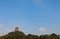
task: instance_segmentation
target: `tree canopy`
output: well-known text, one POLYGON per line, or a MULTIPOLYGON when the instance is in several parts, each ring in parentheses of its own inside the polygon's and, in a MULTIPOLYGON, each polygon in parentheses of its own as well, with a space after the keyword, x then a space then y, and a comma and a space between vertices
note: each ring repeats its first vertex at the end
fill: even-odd
POLYGON ((22 32, 21 31, 17 31, 15 32, 10 32, 7 34, 3 36, 0 36, 0 39, 56 39, 60 39, 59 36, 60 38, 60 35, 58 35, 54 33, 53 33, 49 35, 39 35, 41 36, 30 34, 26 35, 22 32))

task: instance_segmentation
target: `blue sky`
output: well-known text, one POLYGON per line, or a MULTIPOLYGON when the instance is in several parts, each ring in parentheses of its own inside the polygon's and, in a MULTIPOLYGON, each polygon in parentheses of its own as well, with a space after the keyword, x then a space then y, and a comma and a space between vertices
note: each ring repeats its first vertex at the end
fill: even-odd
POLYGON ((42 34, 46 34, 55 33, 60 34, 60 0, 0 0, 0 33, 3 34, 7 34, 9 32, 13 31, 16 26, 17 26, 21 29, 19 30, 22 31, 26 34, 30 34, 28 33, 34 34, 38 34, 38 35, 42 34))

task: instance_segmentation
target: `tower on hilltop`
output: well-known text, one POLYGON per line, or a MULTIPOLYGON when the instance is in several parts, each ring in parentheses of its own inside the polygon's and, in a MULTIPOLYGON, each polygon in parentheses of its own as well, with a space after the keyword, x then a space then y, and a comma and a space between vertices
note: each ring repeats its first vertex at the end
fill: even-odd
POLYGON ((20 30, 19 29, 18 27, 15 27, 15 32, 20 30))

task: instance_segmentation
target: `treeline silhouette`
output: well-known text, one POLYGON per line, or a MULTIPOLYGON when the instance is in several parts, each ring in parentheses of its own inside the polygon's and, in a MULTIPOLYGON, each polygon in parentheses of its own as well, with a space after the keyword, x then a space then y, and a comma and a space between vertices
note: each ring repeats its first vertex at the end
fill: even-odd
POLYGON ((48 34, 44 35, 39 35, 41 36, 30 34, 26 35, 22 32, 20 31, 16 31, 18 32, 11 32, 3 36, 0 36, 0 39, 60 39, 60 36, 54 33, 53 33, 49 35, 48 34))

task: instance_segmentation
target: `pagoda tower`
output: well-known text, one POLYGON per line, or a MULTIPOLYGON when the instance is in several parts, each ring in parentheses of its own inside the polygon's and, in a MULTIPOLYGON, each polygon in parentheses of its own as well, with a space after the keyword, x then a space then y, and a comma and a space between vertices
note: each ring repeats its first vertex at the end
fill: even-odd
POLYGON ((18 27, 15 27, 15 32, 20 30, 19 29, 18 27))

